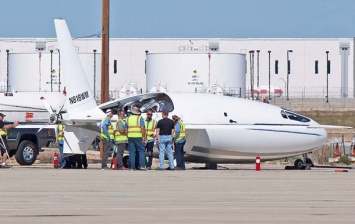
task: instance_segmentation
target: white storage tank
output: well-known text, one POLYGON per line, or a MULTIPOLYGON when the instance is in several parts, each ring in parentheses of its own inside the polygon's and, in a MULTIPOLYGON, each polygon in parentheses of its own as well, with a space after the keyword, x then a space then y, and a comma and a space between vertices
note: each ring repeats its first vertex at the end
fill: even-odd
MULTIPOLYGON (((62 78, 60 81, 60 90, 59 86, 60 73, 62 73, 62 64, 60 67, 59 52, 54 51, 51 58, 51 52, 23 53, 10 53, 9 56, 9 91, 13 92, 17 91, 18 92, 58 92, 62 91, 65 85, 62 78), (52 74, 52 80, 50 79, 52 74), (52 67, 52 73, 51 70, 51 65, 52 67)), ((95 80, 95 88, 96 92, 100 92, 101 80, 101 54, 96 54, 96 60, 93 53, 79 53, 79 57, 81 61, 84 71, 87 76, 92 91, 94 91, 94 78, 95 80)))
POLYGON ((149 91, 153 91, 158 86, 162 86, 164 83, 164 91, 171 92, 197 92, 221 94, 245 97, 246 87, 246 55, 237 53, 219 53, 203 51, 192 52, 167 53, 147 53, 146 58, 146 89, 149 91))

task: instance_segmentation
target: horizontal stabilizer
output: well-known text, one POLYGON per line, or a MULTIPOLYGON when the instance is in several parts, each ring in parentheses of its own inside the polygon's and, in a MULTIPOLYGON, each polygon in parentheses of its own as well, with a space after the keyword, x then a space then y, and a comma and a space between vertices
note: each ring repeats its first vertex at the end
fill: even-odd
POLYGON ((67 125, 65 126, 64 137, 64 149, 63 149, 65 154, 85 154, 89 147, 91 143, 92 143, 96 136, 95 132, 86 129, 80 128, 73 126, 67 125))

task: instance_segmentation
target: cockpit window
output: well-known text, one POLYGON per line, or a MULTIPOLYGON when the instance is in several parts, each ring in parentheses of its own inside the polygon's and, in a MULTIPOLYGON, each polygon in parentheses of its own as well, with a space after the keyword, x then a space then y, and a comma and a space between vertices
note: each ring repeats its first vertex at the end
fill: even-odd
POLYGON ((296 113, 284 110, 281 111, 281 116, 286 119, 289 118, 289 119, 297 121, 307 123, 305 122, 310 122, 310 119, 301 115, 297 114, 296 113))
POLYGON ((114 111, 125 110, 123 111, 127 112, 131 111, 133 107, 137 107, 142 113, 146 113, 148 109, 152 109, 155 112, 162 112, 163 110, 167 110, 170 112, 174 110, 174 105, 171 99, 167 94, 163 93, 149 93, 145 94, 127 97, 122 99, 118 99, 111 102, 109 102, 105 104, 100 107, 104 112, 108 109, 112 109, 114 111))

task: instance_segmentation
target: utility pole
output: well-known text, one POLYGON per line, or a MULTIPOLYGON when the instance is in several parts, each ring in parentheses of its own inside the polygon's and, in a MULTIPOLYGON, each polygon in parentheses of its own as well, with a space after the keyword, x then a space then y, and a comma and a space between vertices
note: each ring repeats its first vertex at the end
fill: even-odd
POLYGON ((102 52, 101 73, 101 102, 99 103, 104 103, 108 101, 109 101, 109 9, 110 1, 108 0, 102 0, 102 52))

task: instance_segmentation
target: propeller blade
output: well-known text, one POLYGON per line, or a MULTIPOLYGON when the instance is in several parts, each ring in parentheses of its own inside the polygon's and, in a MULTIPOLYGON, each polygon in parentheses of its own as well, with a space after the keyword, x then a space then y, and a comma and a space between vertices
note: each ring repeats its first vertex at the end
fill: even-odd
POLYGON ((52 114, 54 113, 52 108, 48 101, 42 96, 40 99, 41 99, 41 103, 42 102, 49 113, 52 114))
POLYGON ((64 106, 66 99, 66 87, 64 87, 63 91, 58 104, 56 113, 59 114, 62 110, 64 106))
POLYGON ((48 123, 42 126, 42 127, 38 129, 37 133, 38 133, 44 128, 48 125, 48 123))

